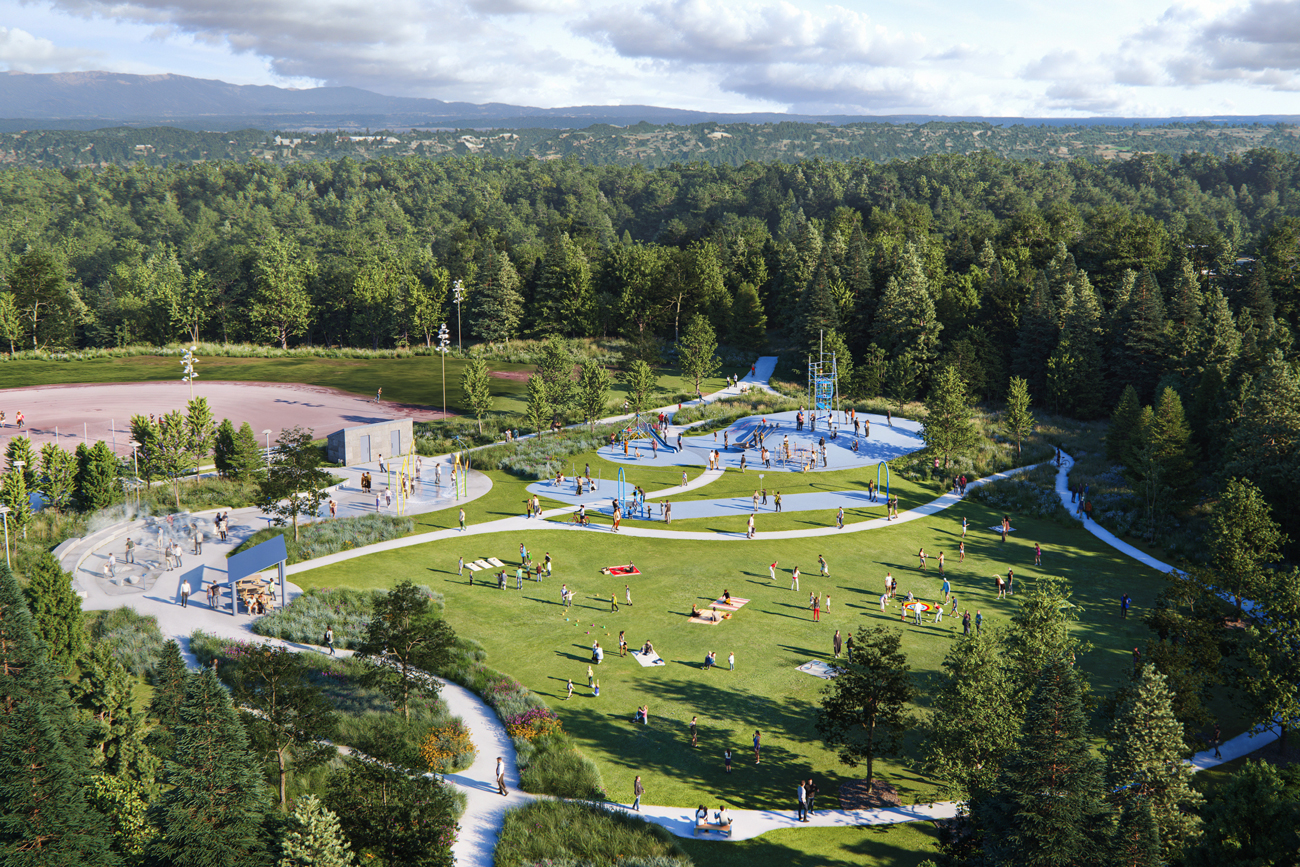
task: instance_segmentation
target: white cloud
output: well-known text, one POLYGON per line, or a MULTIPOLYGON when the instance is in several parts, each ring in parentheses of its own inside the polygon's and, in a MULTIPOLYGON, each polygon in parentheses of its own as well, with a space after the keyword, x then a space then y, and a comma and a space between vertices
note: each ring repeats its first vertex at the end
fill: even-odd
POLYGON ((81 70, 97 62, 102 62, 103 57, 99 52, 59 46, 49 39, 35 36, 25 30, 0 26, 0 67, 10 71, 35 73, 40 72, 81 70))

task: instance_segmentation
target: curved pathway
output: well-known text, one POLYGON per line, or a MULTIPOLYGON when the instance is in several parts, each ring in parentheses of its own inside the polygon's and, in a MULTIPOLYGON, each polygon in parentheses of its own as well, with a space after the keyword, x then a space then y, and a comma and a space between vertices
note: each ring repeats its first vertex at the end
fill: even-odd
MULTIPOLYGON (((490 867, 506 809, 524 804, 536 797, 519 791, 514 748, 501 721, 479 697, 461 686, 444 681, 443 697, 452 713, 465 721, 478 752, 470 768, 444 777, 467 794, 467 804, 453 851, 459 867, 490 867), (494 769, 497 756, 506 759, 509 795, 503 798, 496 790, 494 769)), ((245 640, 259 640, 250 631, 251 620, 210 610, 201 601, 184 610, 176 604, 175 587, 183 576, 197 578, 192 583, 201 588, 204 565, 199 563, 197 575, 182 569, 157 592, 110 597, 101 594, 88 601, 87 608, 106 608, 132 603, 141 613, 157 615, 162 632, 187 644, 189 633, 200 628, 217 635, 245 640)), ((955 801, 875 810, 827 810, 816 812, 808 823, 798 823, 792 814, 774 811, 732 810, 734 834, 729 840, 746 840, 776 829, 792 827, 839 827, 888 824, 946 818, 956 815, 960 805, 955 801)), ((459 531, 442 531, 399 539, 290 566, 288 572, 294 574, 378 551, 391 550, 459 535, 459 531)), ((1197 754, 1189 761, 1197 771, 1238 758, 1277 738, 1275 734, 1252 736, 1246 732, 1221 746, 1222 759, 1214 759, 1212 750, 1197 754)), ((694 812, 691 808, 643 805, 639 815, 681 837, 694 836, 694 812)), ((463 532, 470 535, 542 529, 584 532, 570 524, 519 517, 472 525, 463 532)), ((895 522, 877 519, 850 524, 842 530, 833 527, 759 534, 765 539, 786 539, 833 535, 889 527, 895 522)), ((60 553, 66 568, 70 559, 73 570, 130 525, 118 525, 117 531, 77 540, 60 553)), ((1083 528, 1105 543, 1152 568, 1168 573, 1173 568, 1121 541, 1086 519, 1083 528)), ((682 532, 630 526, 621 530, 629 535, 665 539, 744 540, 744 534, 682 532)), ((950 492, 894 519, 900 523, 930 516, 957 503, 961 498, 950 492)), ((706 486, 721 476, 721 471, 706 471, 684 487, 672 487, 647 496, 654 498, 706 486)), ((1063 504, 1069 509, 1068 473, 1074 460, 1063 453, 1055 486, 1063 504)), ((742 379, 741 386, 759 386, 771 392, 766 383, 776 359, 760 359, 758 377, 742 379)), ((1022 467, 972 482, 972 486, 1003 480, 1032 467, 1022 467)), ((208 545, 215 557, 224 560, 225 551, 239 542, 234 538, 225 545, 208 545)), ((706 397, 705 402, 740 392, 739 386, 706 397)), ((545 511, 542 518, 566 516, 570 508, 545 511)), ((322 650, 268 639, 261 640, 302 650, 322 650)), ((588 532, 609 532, 608 528, 591 528, 588 532)))

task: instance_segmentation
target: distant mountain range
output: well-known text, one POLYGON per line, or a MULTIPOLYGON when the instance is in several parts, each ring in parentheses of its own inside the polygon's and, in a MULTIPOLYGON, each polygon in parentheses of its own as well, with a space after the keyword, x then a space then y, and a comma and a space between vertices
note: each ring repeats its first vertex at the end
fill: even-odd
POLYGON ((523 129, 528 128, 571 129, 600 124, 627 126, 639 123, 688 125, 707 122, 760 124, 786 122, 845 124, 859 122, 923 123, 934 120, 1057 126, 1098 125, 1117 126, 1167 124, 1171 122, 1295 123, 1300 117, 1289 115, 1158 118, 1008 118, 984 117, 804 115, 777 113, 719 113, 640 105, 562 107, 549 109, 496 103, 476 104, 433 99, 387 96, 352 87, 293 89, 272 86, 240 85, 176 75, 132 75, 109 72, 37 74, 0 72, 0 132, 27 129, 61 129, 88 130, 116 126, 171 126, 196 130, 230 130, 246 128, 312 130, 471 128, 523 129))

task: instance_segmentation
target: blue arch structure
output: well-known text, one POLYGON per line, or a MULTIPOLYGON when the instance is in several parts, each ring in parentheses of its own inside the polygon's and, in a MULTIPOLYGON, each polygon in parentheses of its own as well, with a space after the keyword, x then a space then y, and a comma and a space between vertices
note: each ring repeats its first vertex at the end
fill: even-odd
POLYGON ((626 486, 625 469, 621 465, 618 469, 617 482, 617 501, 626 514, 626 495, 625 497, 626 486))
POLYGON ((876 488, 879 490, 880 484, 880 470, 882 466, 885 471, 886 498, 889 499, 890 495, 890 469, 887 462, 881 460, 877 466, 876 488))

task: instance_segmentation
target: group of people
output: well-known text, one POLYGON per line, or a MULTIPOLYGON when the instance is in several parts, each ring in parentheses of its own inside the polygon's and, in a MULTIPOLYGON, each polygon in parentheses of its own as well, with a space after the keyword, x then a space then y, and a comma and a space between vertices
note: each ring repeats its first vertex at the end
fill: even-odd
MULTIPOLYGON (((16 411, 15 416, 15 424, 20 430, 25 428, 25 418, 22 411, 16 411)), ((4 411, 0 411, 0 428, 7 428, 6 415, 4 411)))

